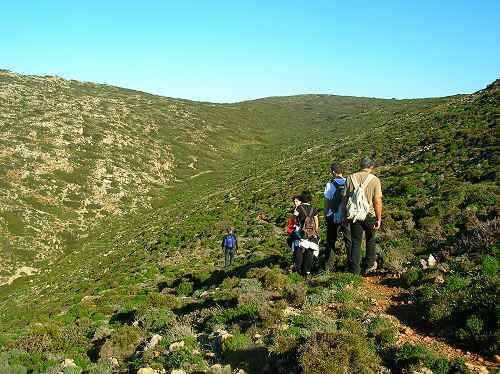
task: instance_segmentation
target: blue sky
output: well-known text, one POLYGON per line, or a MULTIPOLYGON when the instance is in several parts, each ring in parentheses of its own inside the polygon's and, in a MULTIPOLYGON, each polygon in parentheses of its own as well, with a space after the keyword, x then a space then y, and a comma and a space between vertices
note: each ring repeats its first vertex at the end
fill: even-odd
POLYGON ((296 1, 292 0, 214 1, 44 1, 27 0, 3 2, 0 18, 0 67, 24 74, 57 75, 65 78, 112 84, 167 96, 218 102, 237 101, 262 97, 310 93, 396 98, 430 97, 472 92, 482 88, 500 76, 500 1, 445 1, 393 1, 389 0, 371 1, 296 1))

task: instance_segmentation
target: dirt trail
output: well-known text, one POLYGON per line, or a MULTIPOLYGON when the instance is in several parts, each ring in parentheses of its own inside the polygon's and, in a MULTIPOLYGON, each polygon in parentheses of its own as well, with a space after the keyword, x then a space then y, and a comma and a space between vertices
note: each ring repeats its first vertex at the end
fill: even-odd
POLYGON ((400 332, 397 344, 401 345, 407 342, 409 343, 422 345, 428 349, 446 357, 452 359, 463 357, 475 372, 480 372, 480 367, 485 367, 489 369, 500 366, 494 362, 492 357, 488 357, 462 350, 457 346, 450 345, 451 341, 438 334, 441 332, 430 328, 421 318, 416 307, 409 299, 409 292, 403 288, 399 287, 400 280, 386 275, 379 275, 365 278, 364 285, 376 301, 376 306, 377 310, 390 316, 397 325, 400 332))

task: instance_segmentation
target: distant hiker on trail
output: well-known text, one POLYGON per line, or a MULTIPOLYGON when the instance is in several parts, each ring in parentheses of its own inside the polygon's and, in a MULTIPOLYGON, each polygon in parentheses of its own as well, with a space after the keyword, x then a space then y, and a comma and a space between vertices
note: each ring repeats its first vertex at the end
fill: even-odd
POLYGON ((303 275, 309 275, 313 264, 313 256, 318 257, 319 253, 319 225, 318 212, 310 203, 312 199, 311 194, 306 191, 299 195, 294 197, 294 201, 295 207, 294 214, 297 224, 297 229, 294 235, 294 240, 292 244, 292 248, 294 257, 294 266, 296 271, 303 275))
POLYGON ((223 238, 221 246, 224 252, 225 256, 225 266, 232 265, 236 253, 238 249, 238 244, 237 239, 233 232, 233 228, 231 228, 227 230, 227 234, 223 238))
POLYGON ((366 264, 365 275, 372 273, 377 269, 375 231, 379 229, 381 225, 382 205, 382 197, 381 184, 379 178, 372 174, 375 167, 375 162, 371 159, 366 157, 361 160, 360 165, 362 170, 351 175, 347 179, 347 191, 346 204, 347 218, 350 222, 351 236, 352 244, 350 254, 348 251, 348 259, 350 266, 350 271, 355 274, 360 274, 361 252, 361 247, 363 232, 365 233, 366 245, 366 264))
POLYGON ((342 170, 339 165, 334 163, 330 167, 333 179, 326 183, 324 194, 324 210, 327 227, 327 235, 324 265, 326 270, 329 263, 332 251, 336 255, 341 254, 335 248, 339 230, 342 233, 347 253, 351 251, 351 237, 350 228, 346 220, 345 204, 344 204, 346 193, 346 178, 343 177, 342 170))

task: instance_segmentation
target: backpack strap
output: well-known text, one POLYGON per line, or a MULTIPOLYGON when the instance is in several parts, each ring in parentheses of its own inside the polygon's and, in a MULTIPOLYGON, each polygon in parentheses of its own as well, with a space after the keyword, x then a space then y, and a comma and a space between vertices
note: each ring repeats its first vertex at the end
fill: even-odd
POLYGON ((375 176, 371 174, 368 174, 368 175, 365 180, 361 185, 360 187, 364 189, 371 181, 372 180, 376 177, 375 176))
POLYGON ((309 217, 310 218, 314 217, 313 216, 312 213, 314 212, 313 208, 310 204, 309 207, 310 207, 309 212, 306 210, 305 206, 301 204, 300 207, 302 207, 302 210, 305 215, 304 222, 305 224, 305 219, 309 217))
POLYGON ((355 176, 354 175, 353 173, 350 177, 351 181, 353 185, 353 190, 355 190, 359 185, 359 184, 355 176))
POLYGON ((313 214, 314 210, 312 206, 310 204, 309 207, 309 212, 306 212, 305 208, 304 207, 304 212, 306 215, 306 217, 313 217, 313 214))

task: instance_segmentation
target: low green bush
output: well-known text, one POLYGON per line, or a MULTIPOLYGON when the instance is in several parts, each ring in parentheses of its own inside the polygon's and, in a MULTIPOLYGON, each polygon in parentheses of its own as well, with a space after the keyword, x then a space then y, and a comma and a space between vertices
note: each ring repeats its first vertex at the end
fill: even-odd
POLYGON ((29 329, 27 334, 19 339, 16 343, 17 348, 32 353, 52 352, 57 353, 63 352, 68 353, 80 350, 90 349, 90 342, 87 336, 91 331, 91 326, 87 323, 75 323, 68 326, 63 325, 60 321, 49 320, 43 323, 32 325, 29 329))
POLYGON ((150 307, 142 311, 137 312, 137 318, 139 322, 144 329, 152 332, 157 333, 164 331, 175 322, 176 318, 175 314, 171 310, 161 307, 150 307))
POLYGON ((409 343, 405 343, 394 353, 394 364, 398 369, 427 367, 432 370, 434 374, 470 374, 470 372, 465 365, 463 360, 450 361, 431 352, 421 345, 413 345, 409 343))
POLYGON ((148 294, 147 299, 146 297, 145 307, 157 307, 161 308, 174 309, 180 306, 180 302, 176 296, 169 294, 164 294, 157 292, 153 292, 148 294))
POLYGON ((193 330, 191 326, 187 324, 183 323, 175 323, 169 327, 164 333, 163 338, 160 344, 166 348, 168 348, 168 345, 174 342, 184 340, 187 338, 191 338, 195 335, 193 330))
POLYGON ((252 278, 258 278, 262 283, 266 289, 275 290, 280 290, 288 284, 288 278, 282 271, 279 266, 275 266, 271 268, 266 267, 262 268, 254 268, 248 272, 248 276, 252 278))
POLYGON ((294 283, 287 285, 283 291, 283 295, 292 306, 300 308, 302 307, 306 300, 307 289, 303 283, 294 283))
POLYGON ((284 311, 287 307, 287 303, 283 300, 279 300, 273 303, 265 303, 259 306, 259 316, 265 328, 266 327, 271 327, 281 322, 285 319, 284 311))
POLYGON ((497 258, 487 255, 482 258, 481 269, 481 271, 482 275, 492 277, 499 274, 500 264, 497 258))
POLYGON ((405 272, 402 277, 403 280, 405 285, 409 287, 417 284, 417 283, 422 277, 422 272, 419 268, 413 267, 412 267, 405 272))
POLYGON ((56 361, 46 358, 44 354, 34 353, 30 353, 23 350, 14 349, 0 353, 0 374, 16 374, 39 373, 44 373, 49 368, 57 364, 56 361))
POLYGON ((88 366, 85 371, 85 374, 111 374, 112 372, 112 368, 111 361, 107 360, 102 360, 104 361, 100 361, 97 363, 93 363, 88 366))
POLYGON ((209 317, 206 322, 206 326, 209 330, 216 326, 227 325, 231 323, 244 320, 249 321, 254 321, 258 319, 259 313, 259 307, 254 304, 245 304, 235 307, 220 311, 209 317))
POLYGON ((334 289, 321 288, 315 292, 308 295, 307 296, 304 304, 306 308, 307 307, 312 307, 320 305, 330 304, 336 301, 335 300, 336 290, 334 289))
POLYGON ((237 297, 238 305, 253 304, 263 304, 267 302, 272 295, 271 291, 263 289, 261 282, 257 279, 251 278, 245 278, 240 280, 240 285, 229 295, 233 298, 235 294, 237 297))
POLYGON ((398 330, 396 326, 387 318, 378 317, 369 322, 368 329, 367 329, 369 336, 373 337, 378 347, 383 349, 392 346, 396 343, 398 335, 398 330))
POLYGON ((491 277, 482 275, 470 276, 462 276, 456 274, 446 277, 444 284, 428 284, 417 288, 416 299, 424 312, 423 317, 427 320, 437 325, 445 326, 454 334, 456 338, 475 347, 482 347, 485 353, 494 354, 500 347, 500 320, 498 316, 498 307, 500 303, 499 280, 498 276, 491 277))
POLYGON ((236 331, 228 338, 224 340, 221 344, 221 351, 224 353, 230 352, 234 352, 250 348, 253 344, 252 339, 244 334, 240 332, 236 331))
MULTIPOLYGON (((274 335, 272 341, 270 348, 269 348, 271 352, 278 354, 283 354, 293 352, 295 352, 299 345, 301 341, 300 336, 300 332, 290 332, 291 328, 284 331, 282 331, 274 335)), ((295 328, 297 330, 301 329, 295 328)))
POLYGON ((72 367, 65 367, 62 372, 64 374, 81 374, 83 371, 80 367, 76 366, 72 367))
POLYGON ((188 296, 192 294, 193 290, 193 282, 189 282, 189 281, 184 280, 176 287, 176 291, 177 295, 182 296, 188 296))
POLYGON ((354 274, 350 273, 332 273, 330 280, 330 287, 334 287, 341 290, 345 288, 346 286, 351 285, 357 286, 358 285, 362 284, 363 280, 363 278, 359 275, 354 274))
POLYGON ((169 369, 177 369, 190 366, 194 366, 200 368, 204 366, 204 362, 202 357, 200 353, 196 353, 196 351, 188 347, 186 347, 170 353, 165 357, 164 363, 165 367, 169 369))
POLYGON ((299 364, 303 372, 310 374, 320 374, 329 373, 333 374, 356 373, 366 373, 368 369, 375 370, 379 368, 380 364, 380 359, 377 355, 365 336, 345 331, 339 331, 335 332, 319 332, 312 335, 300 351, 299 364))
POLYGON ((230 278, 225 278, 221 284, 221 289, 230 290, 237 286, 238 286, 240 280, 236 277, 228 277, 230 278))
POLYGON ((103 345, 100 350, 99 354, 101 358, 106 359, 116 358, 120 360, 130 357, 135 351, 137 347, 143 340, 142 332, 138 327, 125 325, 117 328, 117 330, 113 332, 111 336, 103 345))

